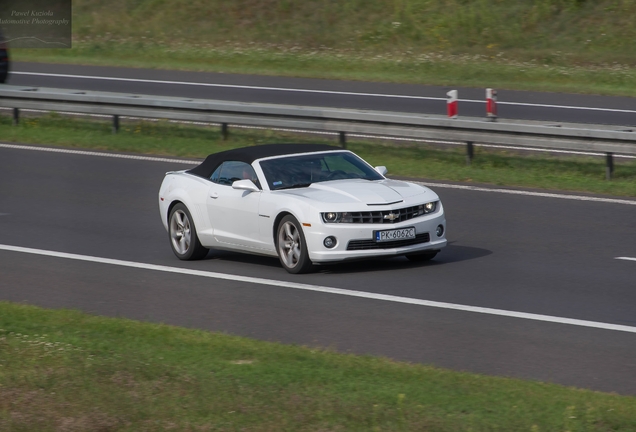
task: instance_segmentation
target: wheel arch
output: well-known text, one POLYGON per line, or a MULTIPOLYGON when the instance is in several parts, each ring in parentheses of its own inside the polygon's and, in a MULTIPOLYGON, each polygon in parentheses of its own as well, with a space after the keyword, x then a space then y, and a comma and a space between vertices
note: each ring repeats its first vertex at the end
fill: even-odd
POLYGON ((167 211, 166 217, 168 224, 170 221, 169 222, 170 216, 170 214, 173 208, 178 204, 183 204, 187 209, 187 205, 183 201, 179 199, 174 199, 169 205, 167 211))
POLYGON ((274 245, 278 244, 277 243, 277 235, 278 227, 281 221, 285 216, 290 215, 296 218, 297 220, 297 218, 294 214, 289 211, 284 210, 279 213, 276 217, 273 223, 272 232, 272 237, 274 241, 274 245))
POLYGON ((165 223, 169 223, 170 213, 177 204, 181 203, 188 209, 198 230, 205 229, 207 225, 205 218, 206 214, 202 213, 202 210, 205 206, 205 199, 208 190, 203 183, 191 179, 178 177, 174 179, 169 190, 162 193, 160 191, 160 195, 165 201, 164 208, 166 213, 162 217, 165 223))

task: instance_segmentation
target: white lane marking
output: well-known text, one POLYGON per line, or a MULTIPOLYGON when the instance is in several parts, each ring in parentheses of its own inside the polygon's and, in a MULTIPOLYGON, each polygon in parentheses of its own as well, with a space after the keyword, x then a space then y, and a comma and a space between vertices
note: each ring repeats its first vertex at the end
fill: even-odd
POLYGON ((616 257, 615 259, 621 260, 636 261, 636 258, 630 257, 616 257))
MULTIPOLYGON (((424 182, 409 180, 410 182, 434 188, 446 188, 509 194, 572 200, 598 202, 629 205, 636 205, 636 200, 631 200, 569 195, 550 193, 535 192, 519 190, 490 188, 464 185, 424 182)), ((42 151, 58 153, 75 154, 91 156, 117 158, 148 161, 190 164, 200 164, 202 161, 192 160, 187 160, 131 155, 125 155, 114 153, 106 153, 86 151, 61 149, 22 145, 6 144, 0 143, 0 148, 8 148, 24 150, 42 151)))
POLYGON ((105 153, 89 151, 63 149, 32 146, 17 145, 0 143, 0 148, 9 148, 14 149, 38 151, 71 154, 104 157, 126 159, 160 162, 180 163, 189 164, 200 164, 202 161, 175 159, 144 156, 119 154, 115 153, 105 153))
MULTIPOLYGON (((354 92, 301 89, 275 87, 257 86, 222 84, 163 80, 141 79, 114 77, 47 73, 25 72, 13 71, 12 74, 22 75, 45 76, 65 78, 84 79, 103 80, 146 83, 182 85, 226 88, 292 92, 343 95, 376 97, 406 99, 446 101, 446 97, 437 97, 417 96, 354 92)), ((531 107, 583 110, 622 113, 636 113, 636 110, 573 106, 546 104, 542 104, 498 101, 498 105, 511 105, 531 107)), ((478 103, 485 104, 485 100, 480 100, 460 99, 459 102, 478 103)))
MULTIPOLYGON (((566 109, 578 110, 597 111, 619 113, 636 113, 636 110, 604 108, 594 107, 568 106, 564 105, 544 104, 533 103, 513 102, 497 101, 497 105, 513 105, 517 106, 538 107, 543 108, 566 109)), ((473 100, 463 100, 466 102, 480 102, 485 103, 485 101, 473 100)))
POLYGON ((434 188, 446 188, 498 193, 542 197, 564 199, 569 200, 586 201, 630 205, 636 205, 636 200, 617 199, 585 196, 559 194, 506 189, 502 189, 479 187, 475 186, 459 185, 439 183, 424 182, 409 180, 410 182, 434 188))
MULTIPOLYGON (((12 72, 13 74, 58 77, 65 78, 84 79, 103 80, 163 84, 184 85, 210 87, 258 90, 290 92, 313 93, 343 95, 364 96, 394 98, 433 100, 446 101, 446 98, 440 97, 432 97, 367 93, 305 89, 259 86, 239 85, 208 83, 181 81, 158 80, 97 76, 76 75, 68 74, 39 73, 31 72, 16 72, 12 72)), ((469 101, 473 103, 478 101, 469 101)))
POLYGON ((310 291, 391 302, 477 313, 538 321, 625 332, 636 333, 636 327, 545 315, 481 307, 433 301, 390 295, 307 284, 228 274, 143 263, 67 253, 0 244, 0 250, 76 260, 134 268, 218 279, 310 291))

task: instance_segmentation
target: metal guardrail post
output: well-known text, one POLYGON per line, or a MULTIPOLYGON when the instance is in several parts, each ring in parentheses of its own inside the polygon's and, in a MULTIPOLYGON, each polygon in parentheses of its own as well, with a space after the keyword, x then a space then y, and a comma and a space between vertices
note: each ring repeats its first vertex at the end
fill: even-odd
POLYGON ((467 166, 470 166, 473 158, 474 158, 474 149, 473 142, 469 141, 467 141, 467 145, 466 149, 467 151, 466 158, 466 162, 467 166))
POLYGON ((614 166, 613 153, 607 151, 606 156, 606 180, 611 181, 614 170, 614 166))
POLYGON ((113 134, 117 134, 118 133, 120 128, 119 115, 113 115, 113 119, 112 132, 113 134))
POLYGON ((343 149, 346 149, 346 133, 344 132, 339 132, 339 143, 343 149))
POLYGON ((229 132, 228 131, 228 124, 226 123, 222 123, 221 126, 221 130, 222 140, 225 141, 227 140, 229 132))
POLYGON ((19 109, 17 108, 13 108, 13 125, 16 126, 19 124, 19 109))

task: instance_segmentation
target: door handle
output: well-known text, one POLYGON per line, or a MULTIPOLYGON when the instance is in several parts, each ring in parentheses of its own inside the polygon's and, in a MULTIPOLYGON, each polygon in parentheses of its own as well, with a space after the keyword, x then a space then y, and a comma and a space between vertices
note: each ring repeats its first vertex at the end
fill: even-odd
POLYGON ((219 197, 219 196, 218 192, 211 192, 210 194, 210 198, 211 198, 215 199, 219 197))

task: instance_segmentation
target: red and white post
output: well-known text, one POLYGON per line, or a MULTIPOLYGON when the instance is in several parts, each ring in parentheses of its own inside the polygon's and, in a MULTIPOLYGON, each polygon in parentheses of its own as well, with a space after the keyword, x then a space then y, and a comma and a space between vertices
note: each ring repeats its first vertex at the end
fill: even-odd
POLYGON ((454 119, 458 117, 458 90, 452 90, 447 93, 447 113, 449 118, 454 119))
POLYGON ((497 109, 496 105, 497 99, 497 91, 488 87, 486 90, 486 104, 487 118, 491 121, 496 121, 497 117, 497 109))

